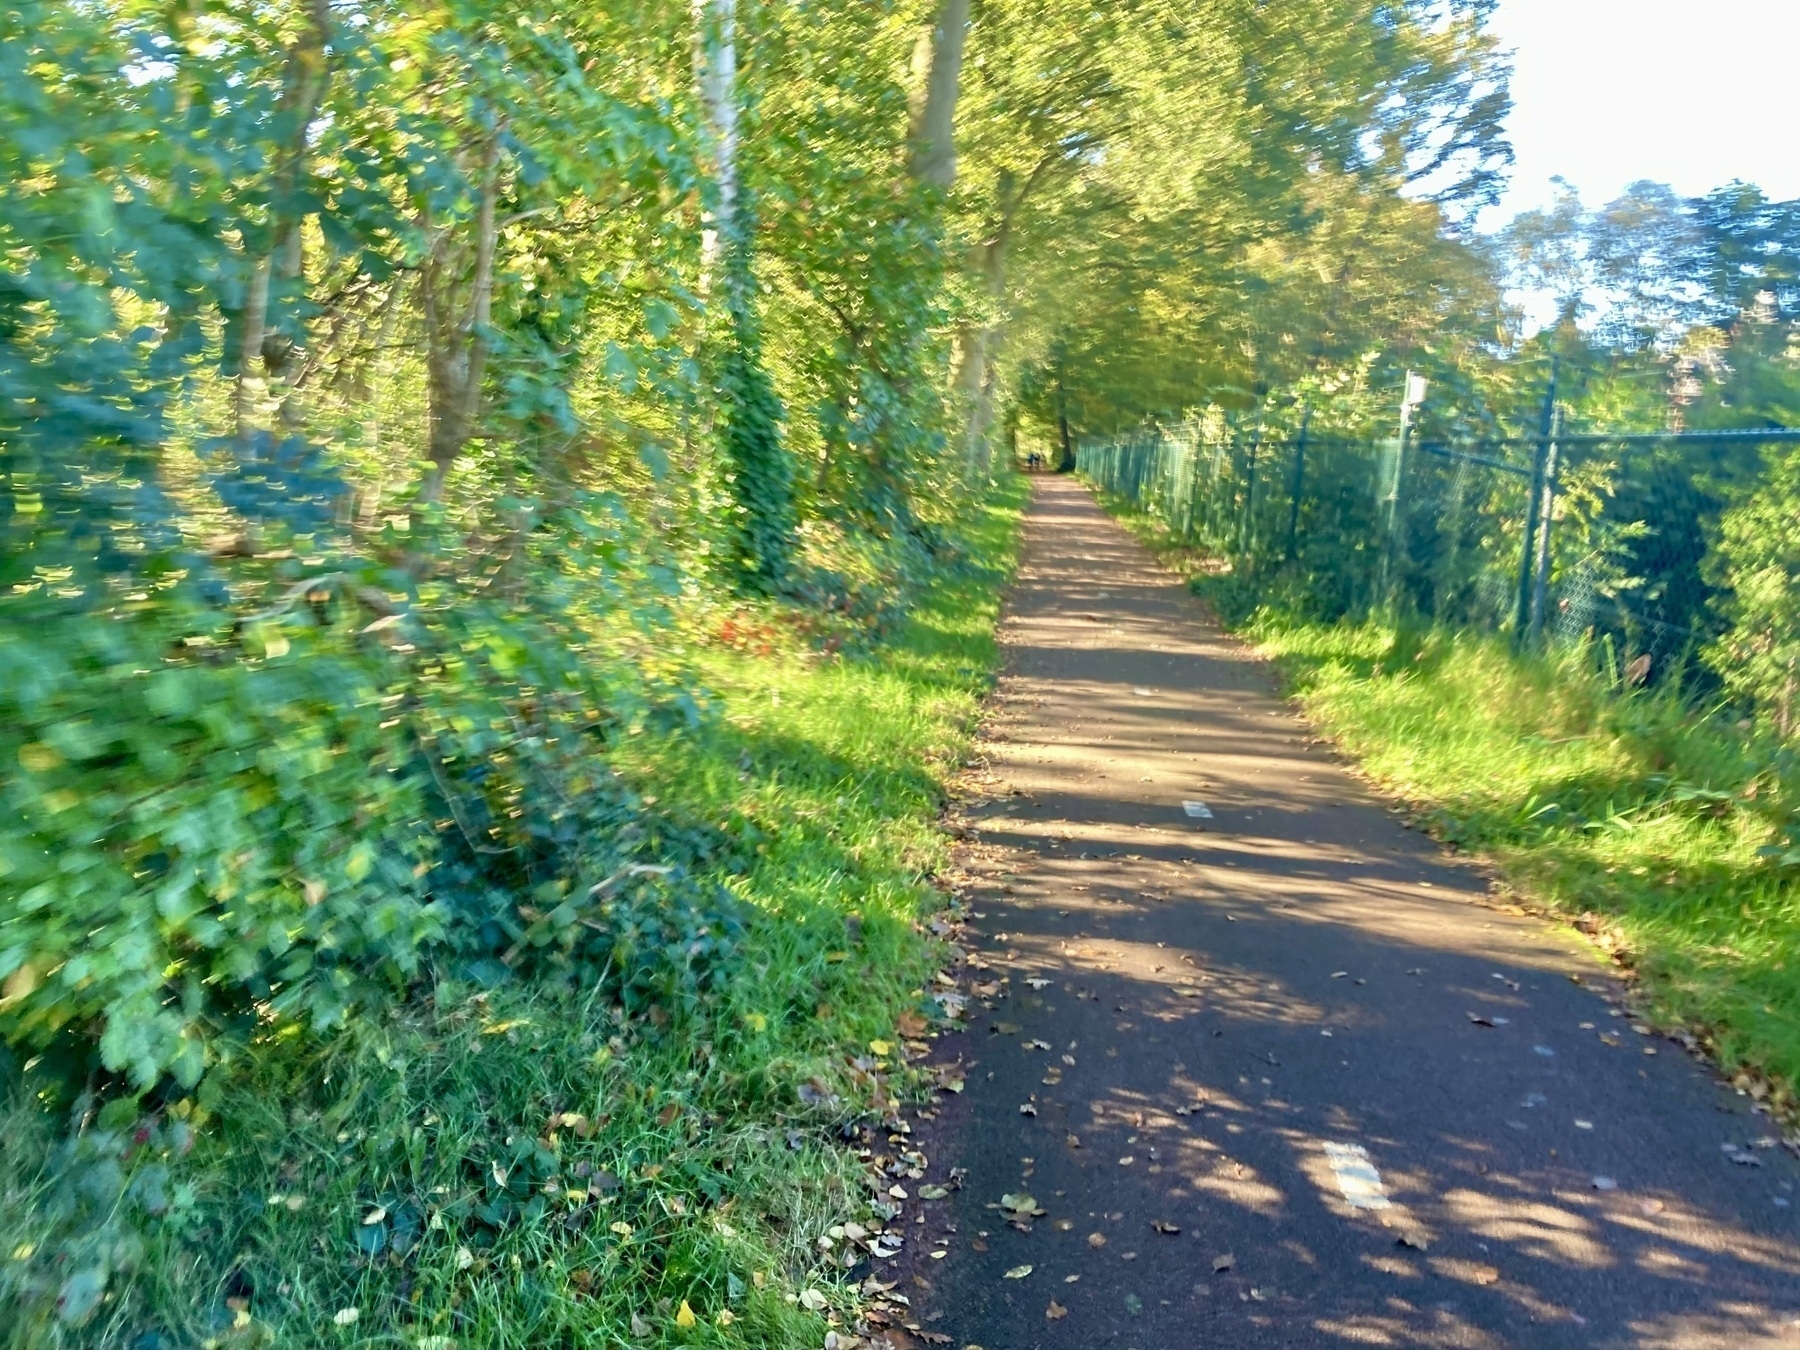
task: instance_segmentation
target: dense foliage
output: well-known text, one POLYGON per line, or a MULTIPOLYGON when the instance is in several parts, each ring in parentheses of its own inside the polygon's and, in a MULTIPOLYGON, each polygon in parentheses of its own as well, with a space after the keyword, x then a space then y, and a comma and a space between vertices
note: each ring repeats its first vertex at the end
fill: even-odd
MULTIPOLYGON (((680 1132, 650 1106, 673 1074, 707 1112, 682 1190, 638 1172, 643 1214, 672 1220, 627 1290, 709 1270, 729 1292, 716 1175, 759 1149, 826 1046, 887 1033, 919 995, 922 849, 881 840, 882 821, 923 831, 950 745, 983 677, 987 625, 1008 548, 1008 452, 1050 449, 1186 413, 1272 433, 1368 433, 1409 367, 1440 390, 1426 425, 1477 435, 1535 417, 1553 350, 1571 417, 1611 426, 1737 426, 1792 419, 1794 211, 1737 187, 1685 203, 1650 188, 1596 214, 1570 201, 1494 244, 1471 232, 1509 153, 1491 0, 20 0, 0 12, 0 1030, 39 1105, 74 1108, 76 1128, 38 1161, 50 1198, 4 1277, 34 1311, 20 1335, 135 1336, 123 1272, 154 1268, 169 1290, 240 1276, 226 1253, 144 1245, 138 1222, 260 1232, 268 1216, 164 1185, 191 1147, 260 1195, 289 1183, 204 1131, 256 1092, 296 1094, 290 1127, 329 1153, 351 1138, 342 1206, 402 1187, 397 1156, 454 1118, 467 1152, 408 1153, 405 1202, 356 1259, 412 1337, 414 1270, 397 1251, 398 1215, 472 1168, 489 1215, 439 1215, 481 1241, 561 1242, 519 1187, 563 1185, 542 1097, 622 1092, 620 1157, 680 1132), (513 1027, 483 1002, 556 1010, 540 1097, 471 1086, 439 1116, 443 1048, 513 1027), (404 1128, 366 1121, 379 1093, 335 1098, 330 1066, 407 1063, 439 1086, 404 1128), (1528 273, 1564 297, 1563 323, 1523 343, 1504 288, 1528 273), (752 734, 785 691, 851 698, 752 734)), ((1708 614, 1734 690, 1791 729, 1792 465, 1750 455, 1679 466, 1704 506, 1682 518, 1715 568, 1668 606, 1708 614)), ((317 1338, 323 1278, 294 1296, 293 1335, 317 1338)), ((594 1303, 591 1321, 635 1328, 632 1302, 594 1303)), ((785 1306, 744 1319, 780 1344, 785 1306)))
MULTIPOLYGON (((0 415, 5 787, 0 1023, 11 1041, 151 1087, 166 1073, 189 1085, 261 1021, 328 1027, 405 991, 438 962, 488 971, 599 966, 623 986, 702 980, 736 920, 697 878, 726 846, 707 832, 669 823, 614 781, 606 754, 646 718, 704 715, 666 635, 720 589, 779 597, 867 627, 942 563, 960 502, 992 472, 994 445, 1052 406, 1079 431, 1155 408, 1153 389, 1269 386, 1288 317, 1319 310, 1311 278, 1343 273, 1347 314, 1372 331, 1493 302, 1449 225, 1492 190, 1505 83, 1477 4, 1407 8, 1293 2, 1268 15, 1221 3, 1178 24, 1146 23, 1133 6, 745 6, 636 0, 575 13, 485 4, 27 2, 1 18, 0 149, 14 191, 0 211, 6 401, 0 415), (921 139, 947 119, 952 144, 932 160, 921 139)), ((1324 360, 1363 341, 1332 329, 1299 341, 1324 360)))

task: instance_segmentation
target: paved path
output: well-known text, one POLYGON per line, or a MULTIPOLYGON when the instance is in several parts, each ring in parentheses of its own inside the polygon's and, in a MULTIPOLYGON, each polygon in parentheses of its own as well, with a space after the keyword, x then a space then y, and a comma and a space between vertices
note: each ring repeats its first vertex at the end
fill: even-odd
POLYGON ((967 1168, 966 1184, 910 1228, 913 1309, 931 1331, 990 1350, 1223 1347, 1800 1347, 1800 1173, 1763 1118, 1669 1042, 1641 1034, 1606 1000, 1607 972, 1573 934, 1484 904, 1486 878, 1412 833, 1338 764, 1274 694, 1269 670, 1209 622, 1198 604, 1069 479, 1040 479, 1005 635, 1009 673, 988 752, 1001 796, 977 810, 976 952, 999 987, 951 1049, 976 1063, 927 1138, 934 1180, 951 1164, 967 1168), (1027 1233, 1000 1208, 1007 1195, 1035 1200, 1027 1233), (1203 802, 1212 819, 1189 818, 1182 802, 1203 802))

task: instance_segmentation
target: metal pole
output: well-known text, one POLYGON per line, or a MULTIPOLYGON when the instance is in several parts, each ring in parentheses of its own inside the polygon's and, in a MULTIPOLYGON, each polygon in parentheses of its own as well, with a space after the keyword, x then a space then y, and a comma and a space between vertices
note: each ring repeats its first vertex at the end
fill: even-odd
POLYGON ((1303 406, 1301 422, 1296 443, 1296 454, 1284 561, 1292 563, 1297 555, 1297 532, 1301 500, 1304 484, 1305 459, 1310 418, 1310 406, 1303 406))
POLYGON ((1548 579, 1552 555, 1553 509, 1557 487, 1558 449, 1557 434, 1560 429, 1560 408, 1552 413, 1551 433, 1545 457, 1545 467, 1534 583, 1529 626, 1529 642, 1534 649, 1541 645, 1548 604, 1548 579))
POLYGON ((1246 464, 1246 491, 1240 531, 1239 554, 1248 554, 1250 547, 1257 456, 1263 435, 1263 423, 1259 414, 1257 427, 1248 452, 1246 464))
POLYGON ((1386 605, 1392 603, 1392 589, 1399 559, 1401 526, 1400 495, 1406 451, 1414 409, 1424 396, 1425 380, 1408 370, 1401 408, 1400 429, 1386 481, 1378 485, 1383 531, 1382 549, 1379 558, 1375 603, 1386 605))
POLYGON ((1536 532, 1545 480, 1555 407, 1560 358, 1553 356, 1550 379, 1540 417, 1539 435, 1535 450, 1526 506, 1526 513, 1518 576, 1514 632, 1514 646, 1522 648, 1528 637, 1533 579, 1536 556, 1536 532))

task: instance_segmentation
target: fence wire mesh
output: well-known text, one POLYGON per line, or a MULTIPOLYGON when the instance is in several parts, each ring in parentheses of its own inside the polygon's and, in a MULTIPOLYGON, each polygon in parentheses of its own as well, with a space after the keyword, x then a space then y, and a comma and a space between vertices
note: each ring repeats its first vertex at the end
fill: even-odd
POLYGON ((1594 639, 1624 665, 1648 657, 1643 669, 1660 671, 1690 656, 1719 633, 1720 573, 1708 561, 1729 482, 1742 480, 1770 446, 1800 444, 1800 431, 1782 430, 1637 434, 1552 433, 1543 437, 1452 441, 1408 437, 1357 439, 1300 433, 1275 438, 1210 417, 1081 444, 1076 468, 1103 490, 1160 519, 1178 540, 1230 564, 1234 579, 1329 620, 1387 609, 1428 622, 1508 631, 1529 640, 1594 639))

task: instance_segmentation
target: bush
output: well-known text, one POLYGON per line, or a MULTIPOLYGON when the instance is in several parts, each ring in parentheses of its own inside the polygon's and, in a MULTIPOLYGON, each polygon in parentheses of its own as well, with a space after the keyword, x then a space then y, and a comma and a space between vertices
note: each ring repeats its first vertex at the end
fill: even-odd
POLYGON ((31 589, 0 604, 0 757, 19 768, 0 782, 0 1033, 25 1050, 83 1069, 88 1054, 142 1090, 168 1072, 187 1085, 263 1022, 337 1026, 355 1006, 396 998, 434 961, 491 983, 522 967, 598 972, 625 997, 670 997, 722 960, 735 921, 730 898, 688 879, 724 847, 716 832, 657 821, 604 762, 604 739, 646 694, 605 684, 596 672, 615 668, 547 588, 500 604, 443 584, 396 598, 372 585, 382 574, 345 568, 275 583, 276 603, 248 616, 195 604, 183 587, 151 588, 91 609, 31 589))
POLYGON ((1708 650, 1708 661, 1731 692, 1756 708, 1784 739, 1795 732, 1800 673, 1800 451, 1791 451, 1771 465, 1769 475, 1744 501, 1723 515, 1717 548, 1722 582, 1730 592, 1720 607, 1731 628, 1708 650))

